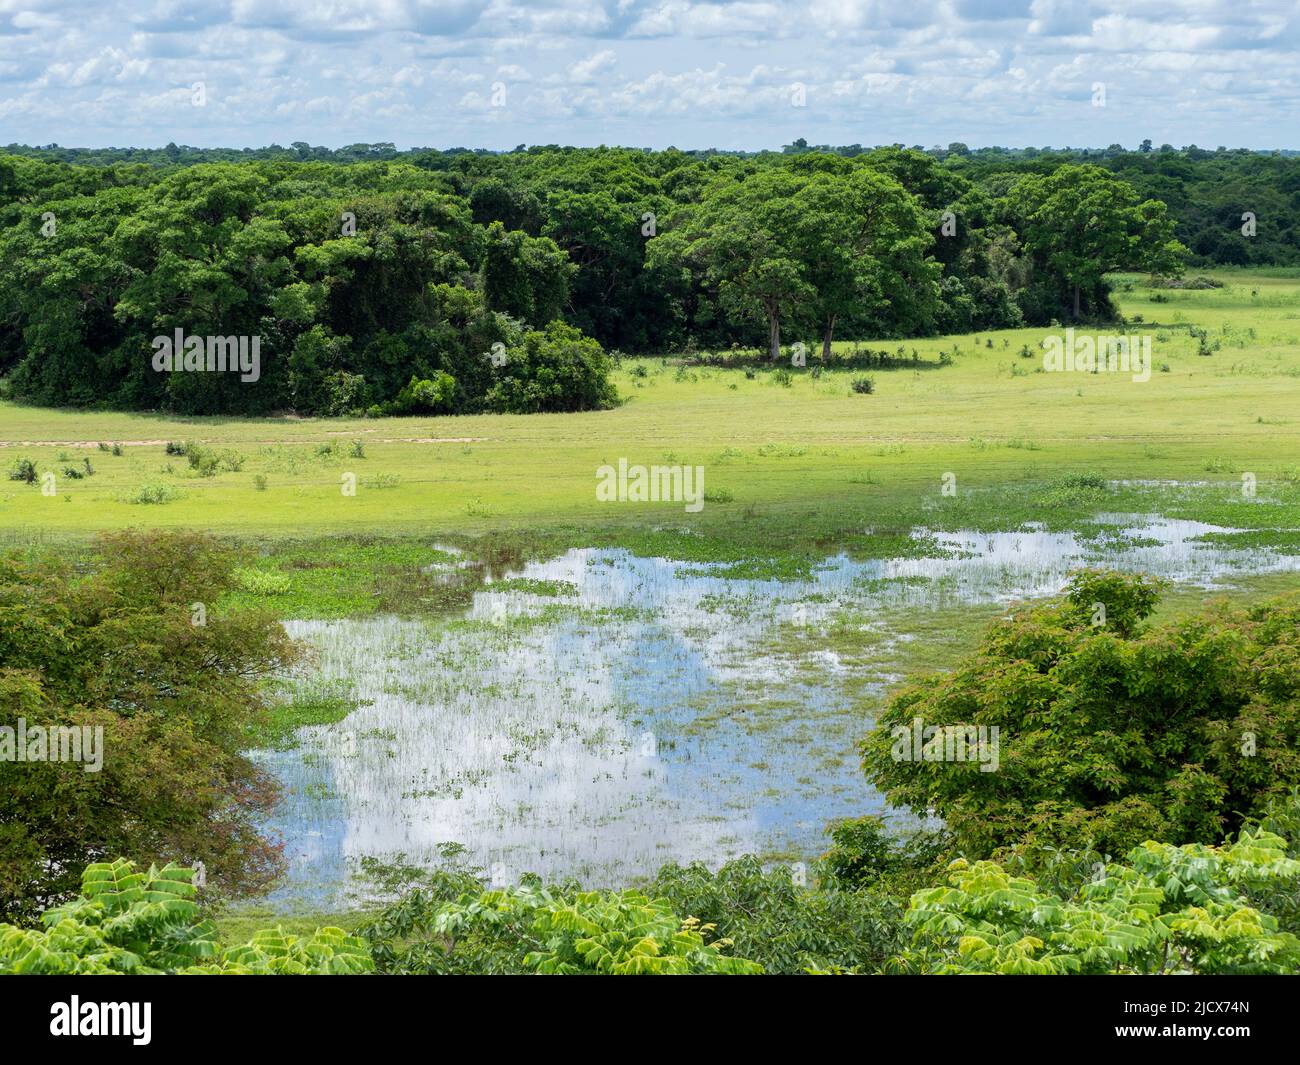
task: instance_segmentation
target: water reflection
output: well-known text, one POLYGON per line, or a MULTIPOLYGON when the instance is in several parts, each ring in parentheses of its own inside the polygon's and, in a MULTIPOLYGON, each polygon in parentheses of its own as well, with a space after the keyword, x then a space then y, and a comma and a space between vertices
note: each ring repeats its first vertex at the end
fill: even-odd
POLYGON ((824 625, 847 609, 867 618, 893 607, 928 608, 1054 595, 1077 566, 1105 564, 1211 588, 1232 574, 1300 569, 1297 556, 1197 542, 1204 533, 1230 531, 1197 522, 1105 514, 1081 533, 1047 531, 914 533, 941 546, 943 556, 860 561, 835 556, 797 582, 735 578, 722 567, 635 556, 620 550, 576 549, 548 562, 495 567, 462 620, 447 624, 392 618, 290 623, 287 628, 319 649, 319 681, 347 681, 361 704, 343 723, 303 729, 296 749, 257 755, 285 783, 285 797, 268 828, 285 838, 290 875, 272 903, 330 906, 363 889, 354 877, 364 855, 436 865, 441 843, 462 843, 472 863, 513 881, 524 870, 614 886, 654 872, 665 861, 701 859, 714 865, 743 852, 810 858, 824 849, 823 826, 832 817, 889 811, 859 774, 853 742, 867 726, 849 672, 826 647, 811 647, 795 665, 779 638, 792 627, 824 625))

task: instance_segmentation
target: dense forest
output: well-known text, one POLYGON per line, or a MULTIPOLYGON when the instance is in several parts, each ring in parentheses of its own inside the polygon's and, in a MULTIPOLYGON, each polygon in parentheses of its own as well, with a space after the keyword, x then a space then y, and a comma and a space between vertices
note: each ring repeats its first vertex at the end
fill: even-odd
POLYGON ((1295 263, 1299 254, 1300 160, 1288 155, 1169 147, 1102 151, 811 147, 799 140, 780 152, 736 153, 537 147, 506 152, 398 150, 389 144, 320 148, 103 150, 10 147, 0 158, 0 374, 7 394, 31 402, 206 413, 390 414, 591 410, 617 401, 607 378, 611 355, 762 347, 775 360, 793 339, 830 356, 833 339, 888 338, 1114 317, 1104 274, 1117 269, 1176 275, 1185 264, 1295 263), (213 350, 248 351, 250 338, 260 364, 241 373, 172 373, 214 367, 213 350), (175 338, 176 362, 156 357, 175 338))

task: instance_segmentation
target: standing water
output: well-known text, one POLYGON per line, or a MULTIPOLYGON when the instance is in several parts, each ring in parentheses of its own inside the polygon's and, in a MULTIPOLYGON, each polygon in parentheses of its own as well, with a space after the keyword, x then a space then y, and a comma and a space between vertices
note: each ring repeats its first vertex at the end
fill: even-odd
POLYGON ((713 866, 744 852, 797 861, 825 850, 824 824, 832 818, 877 813, 906 822, 864 781, 854 747, 871 723, 864 705, 894 678, 845 661, 815 636, 846 620, 875 642, 907 636, 880 629, 887 612, 1006 602, 1056 594, 1075 567, 1101 564, 1210 588, 1231 575, 1300 569, 1300 557, 1197 541, 1202 534, 1229 531, 1196 522, 1108 515, 1087 536, 1028 528, 1013 532, 914 532, 942 556, 861 561, 832 556, 803 580, 733 577, 726 566, 637 557, 623 550, 576 549, 485 586, 462 619, 435 622, 393 618, 288 623, 289 632, 318 649, 317 684, 347 688, 359 707, 339 724, 302 728, 295 748, 255 754, 284 784, 284 797, 267 828, 285 840, 288 878, 269 900, 276 906, 336 906, 367 893, 358 869, 364 857, 436 867, 449 843, 465 848, 465 859, 502 882, 527 872, 614 887, 653 873, 667 861, 702 860, 713 866))

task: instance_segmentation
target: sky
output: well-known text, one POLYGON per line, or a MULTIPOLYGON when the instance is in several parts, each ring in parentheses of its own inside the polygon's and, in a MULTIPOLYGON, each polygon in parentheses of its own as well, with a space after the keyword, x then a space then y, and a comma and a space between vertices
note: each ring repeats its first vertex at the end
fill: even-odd
POLYGON ((714 0, 138 0, 0 0, 0 142, 94 147, 182 145, 242 147, 301 141, 335 147, 358 142, 394 142, 399 148, 547 144, 743 149, 777 148, 800 137, 814 144, 876 144, 1134 147, 1139 143, 1262 148, 1300 148, 1300 0, 714 0))

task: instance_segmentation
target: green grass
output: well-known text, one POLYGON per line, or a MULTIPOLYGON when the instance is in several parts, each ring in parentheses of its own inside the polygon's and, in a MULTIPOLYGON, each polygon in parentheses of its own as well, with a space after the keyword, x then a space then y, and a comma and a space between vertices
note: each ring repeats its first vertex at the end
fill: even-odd
POLYGON ((339 927, 348 932, 353 932, 373 915, 375 911, 359 910, 289 915, 264 908, 242 908, 221 913, 213 918, 219 943, 225 947, 246 943, 259 929, 279 927, 289 934, 310 936, 317 928, 328 926, 339 927))
MULTIPOLYGON (((30 457, 43 473, 92 458, 95 474, 75 481, 58 473, 56 496, 42 496, 39 486, 0 480, 0 535, 19 540, 60 538, 127 526, 193 526, 279 541, 324 535, 501 537, 553 543, 698 541, 699 553, 810 550, 846 545, 869 551, 880 537, 900 537, 917 520, 936 524, 1074 520, 1096 501, 1059 487, 1070 475, 1093 474, 1109 479, 1212 482, 1196 499, 1170 503, 1250 527, 1297 527, 1300 451, 1300 279, 1222 271, 1223 289, 1160 292, 1161 304, 1139 282, 1119 296, 1125 315, 1143 315, 1157 369, 1145 384, 1117 374, 1039 373, 1040 359, 1019 357, 1023 344, 1035 351, 1047 330, 1014 330, 905 342, 931 363, 948 351, 954 362, 939 369, 875 369, 876 394, 855 395, 849 383, 861 371, 792 369, 790 388, 774 382, 772 371, 698 367, 683 375, 668 359, 627 360, 616 376, 626 403, 614 411, 559 415, 353 420, 182 418, 0 405, 0 468, 30 457), (633 463, 703 464, 710 501, 695 515, 679 504, 598 503, 595 470, 622 457, 633 463), (166 441, 194 440, 237 459, 207 477, 163 448, 166 441), (1257 476, 1260 507, 1240 504, 1241 474, 1257 476), (147 505, 127 501, 162 485, 178 494, 147 505), (1220 349, 1201 357, 1191 327, 1203 328, 1220 349), (944 473, 955 476, 956 498, 939 495, 944 473), (342 474, 356 474, 356 497, 341 494, 342 474), (98 449, 99 443, 121 443, 121 457, 98 449), (364 441, 365 458, 349 456, 353 440, 364 441)), ((340 592, 356 607, 356 588, 340 592)))
POLYGON ((286 749, 297 744, 297 730, 307 726, 334 724, 343 720, 356 708, 357 702, 345 691, 307 687, 294 690, 289 698, 274 703, 263 723, 248 735, 248 747, 260 749, 286 749))

